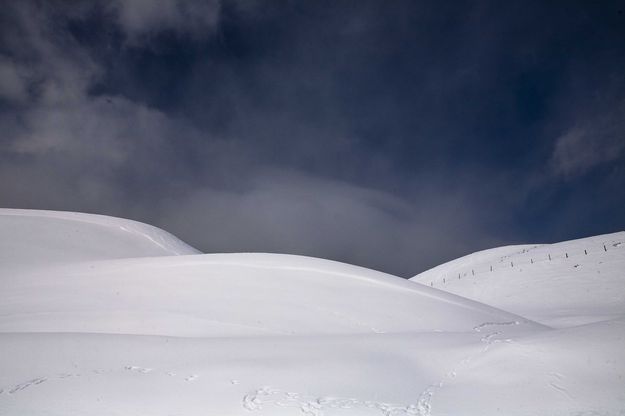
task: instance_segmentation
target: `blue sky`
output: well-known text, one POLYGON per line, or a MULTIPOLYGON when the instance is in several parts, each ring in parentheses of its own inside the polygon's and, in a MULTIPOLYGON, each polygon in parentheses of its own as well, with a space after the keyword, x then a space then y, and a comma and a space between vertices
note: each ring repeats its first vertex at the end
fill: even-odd
POLYGON ((551 242, 625 229, 625 2, 578 2, 488 1, 446 2, 402 1, 260 1, 120 0, 79 3, 29 1, 11 2, 0 14, 0 206, 81 211, 133 218, 165 228, 204 251, 268 251, 319 256, 409 276, 441 262, 485 247, 526 242, 551 242))

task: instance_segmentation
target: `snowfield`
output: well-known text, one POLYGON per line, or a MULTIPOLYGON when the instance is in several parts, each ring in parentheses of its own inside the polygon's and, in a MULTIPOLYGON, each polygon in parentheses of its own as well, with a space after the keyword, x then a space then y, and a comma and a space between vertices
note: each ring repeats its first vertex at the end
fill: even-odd
POLYGON ((494 415, 567 415, 586 416, 625 415, 625 232, 551 245, 504 247, 473 254, 437 267, 408 280, 371 270, 316 258, 270 254, 202 254, 165 231, 133 221, 95 215, 42 211, 2 209, 0 213, 0 415, 235 415, 339 415, 431 416, 494 415))

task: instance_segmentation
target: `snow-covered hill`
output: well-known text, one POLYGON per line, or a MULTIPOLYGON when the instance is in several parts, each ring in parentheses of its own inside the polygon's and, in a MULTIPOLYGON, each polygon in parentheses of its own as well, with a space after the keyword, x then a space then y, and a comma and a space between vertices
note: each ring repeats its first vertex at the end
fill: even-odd
MULTIPOLYGON (((93 215, 0 209, 0 375, 0 415, 389 415, 621 415, 625 410, 625 318, 616 316, 619 307, 610 308, 610 320, 557 330, 524 317, 438 289, 441 268, 426 285, 355 266, 308 257, 262 254, 201 254, 164 231, 126 220, 93 215)), ((613 286, 610 293, 596 289, 595 305, 602 295, 617 302, 624 289, 613 286)), ((610 250, 595 255, 607 261, 610 250)))
POLYGON ((625 315, 625 231, 553 244, 509 246, 474 253, 441 265, 415 276, 412 280, 468 298, 520 314, 551 326, 567 326, 600 321, 625 315))

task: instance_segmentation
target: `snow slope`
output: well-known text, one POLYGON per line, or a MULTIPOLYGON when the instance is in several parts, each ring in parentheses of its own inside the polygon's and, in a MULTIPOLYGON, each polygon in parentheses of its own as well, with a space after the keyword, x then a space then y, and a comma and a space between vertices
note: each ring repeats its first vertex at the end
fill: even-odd
POLYGON ((441 265, 415 276, 412 280, 468 298, 520 314, 551 326, 565 326, 596 322, 625 315, 625 232, 609 234, 552 244, 510 246, 477 252, 441 265))
POLYGON ((0 209, 0 268, 5 269, 16 267, 31 268, 36 265, 64 264, 68 262, 118 258, 196 254, 200 252, 167 232, 139 222, 91 214, 51 211, 7 209, 0 209))
POLYGON ((507 311, 390 275, 350 265, 306 257, 263 254, 201 254, 165 232, 149 226, 114 218, 79 214, 0 210, 0 247, 9 254, 0 259, 0 415, 389 415, 625 415, 625 318, 620 318, 556 330, 507 311))

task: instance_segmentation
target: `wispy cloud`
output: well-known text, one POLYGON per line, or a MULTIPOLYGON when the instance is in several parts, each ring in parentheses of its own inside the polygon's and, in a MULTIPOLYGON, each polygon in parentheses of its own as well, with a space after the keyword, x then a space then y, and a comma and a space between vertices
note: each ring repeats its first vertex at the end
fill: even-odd
POLYGON ((556 139, 552 156, 551 163, 555 174, 569 179, 575 176, 584 174, 596 167, 614 162, 622 158, 625 148, 625 104, 615 103, 613 108, 606 109, 606 113, 587 120, 578 121, 575 126, 556 139))
POLYGON ((219 0, 196 1, 192 0, 163 0, 156 2, 148 0, 119 0, 112 2, 109 6, 117 18, 130 44, 137 44, 149 40, 151 36, 163 31, 172 31, 179 34, 197 37, 205 37, 211 34, 217 26, 219 17, 220 4, 219 0))

